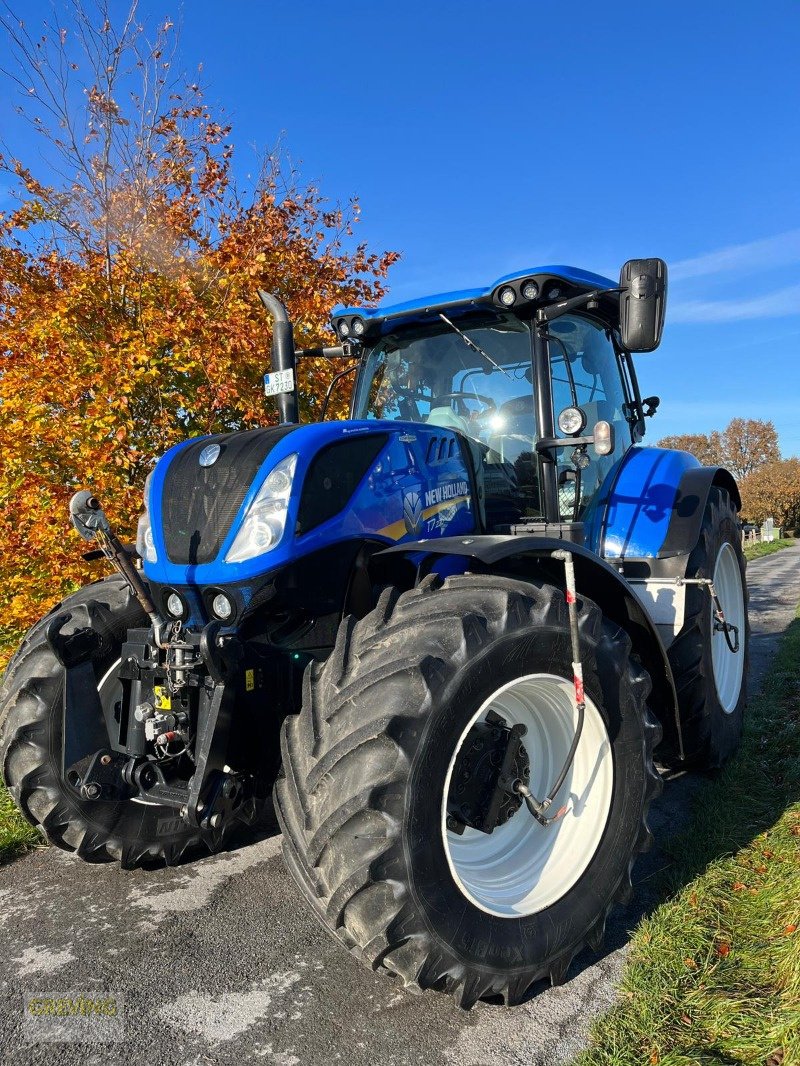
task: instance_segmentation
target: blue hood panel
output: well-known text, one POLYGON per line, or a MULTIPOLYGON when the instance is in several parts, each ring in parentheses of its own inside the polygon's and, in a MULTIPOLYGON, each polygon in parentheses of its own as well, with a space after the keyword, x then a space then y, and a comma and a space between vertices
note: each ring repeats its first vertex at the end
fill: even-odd
POLYGON ((143 564, 147 579, 169 585, 221 585, 252 579, 337 542, 368 537, 392 544, 401 541, 471 533, 477 528, 477 503, 473 498, 472 482, 456 434, 450 430, 416 423, 372 421, 332 422, 299 426, 274 444, 253 478, 214 560, 193 565, 172 563, 167 554, 162 514, 176 511, 173 499, 165 509, 165 485, 170 464, 188 447, 197 451, 197 439, 179 444, 164 455, 154 470, 148 501, 158 562, 143 564), (387 439, 352 492, 342 499, 338 513, 298 536, 296 532, 300 499, 310 466, 320 451, 345 440, 376 433, 387 439), (298 455, 285 531, 279 544, 259 557, 229 565, 223 561, 253 499, 271 470, 282 460, 294 453, 298 455))

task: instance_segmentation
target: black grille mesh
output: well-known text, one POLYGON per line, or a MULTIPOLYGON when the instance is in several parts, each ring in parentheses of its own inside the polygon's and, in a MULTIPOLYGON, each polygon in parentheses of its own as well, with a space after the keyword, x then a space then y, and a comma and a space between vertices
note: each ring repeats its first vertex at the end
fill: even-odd
POLYGON ((165 478, 162 500, 162 519, 167 555, 172 563, 195 565, 214 561, 257 471, 269 453, 282 438, 297 427, 287 426, 210 436, 193 442, 179 451, 170 463, 165 478), (215 463, 208 467, 199 466, 199 456, 203 449, 214 443, 220 444, 221 452, 215 463))

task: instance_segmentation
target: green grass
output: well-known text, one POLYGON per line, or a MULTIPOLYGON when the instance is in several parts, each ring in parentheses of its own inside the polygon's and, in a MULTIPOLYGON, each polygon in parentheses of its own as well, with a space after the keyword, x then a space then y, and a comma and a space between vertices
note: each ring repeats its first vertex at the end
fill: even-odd
POLYGON ((696 797, 688 830, 668 845, 672 861, 662 885, 666 899, 635 931, 620 987, 618 1004, 593 1026, 589 1049, 578 1060, 578 1066, 737 1064, 759 1066, 796 1066, 800 1061, 800 611, 787 631, 762 693, 750 707, 741 751, 722 773, 706 782, 696 797))
POLYGON ((44 845, 44 840, 36 828, 32 826, 20 815, 15 806, 1 779, 0 780, 0 865, 8 862, 36 846, 44 845))
MULTIPOLYGON (((0 777, 0 866, 23 854, 32 847, 46 845, 43 836, 20 815, 0 777)), ((17 634, 11 635, 6 633, 0 641, 0 674, 4 670, 6 663, 16 649, 21 636, 17 634)))
POLYGON ((785 548, 790 547, 798 543, 796 539, 781 539, 769 542, 757 542, 747 544, 744 548, 745 557, 749 560, 772 554, 785 548))

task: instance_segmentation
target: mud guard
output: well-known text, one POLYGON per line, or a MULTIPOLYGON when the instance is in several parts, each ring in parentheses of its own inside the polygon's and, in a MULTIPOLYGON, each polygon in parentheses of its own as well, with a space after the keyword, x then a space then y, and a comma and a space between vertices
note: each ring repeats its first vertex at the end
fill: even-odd
POLYGON ((538 577, 559 588, 564 588, 564 567, 551 557, 554 550, 565 549, 572 552, 578 592, 597 603, 605 616, 625 630, 630 636, 634 650, 653 681, 652 708, 664 728, 664 743, 684 757, 677 696, 672 671, 661 636, 641 603, 626 581, 614 567, 584 547, 552 538, 505 535, 486 535, 478 537, 452 537, 395 546, 378 553, 370 560, 370 571, 376 583, 393 585, 403 589, 412 587, 431 572, 453 572, 495 573, 527 580, 538 577))
POLYGON ((630 449, 609 474, 584 516, 585 545, 598 555, 608 559, 665 559, 689 554, 697 542, 710 489, 715 484, 728 491, 737 509, 741 509, 741 499, 734 477, 724 467, 703 467, 693 455, 682 451, 649 447, 635 447, 630 449))

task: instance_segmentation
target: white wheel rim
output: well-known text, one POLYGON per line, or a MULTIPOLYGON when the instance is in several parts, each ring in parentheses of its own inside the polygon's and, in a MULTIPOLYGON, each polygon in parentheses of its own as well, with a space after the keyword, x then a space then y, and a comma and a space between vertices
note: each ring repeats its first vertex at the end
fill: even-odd
POLYGON ((519 918, 539 912, 559 900, 576 884, 594 857, 607 824, 612 798, 614 771, 611 747, 604 721, 593 702, 587 698, 583 731, 573 765, 550 810, 554 813, 565 804, 570 808, 565 816, 547 828, 539 824, 524 806, 490 834, 467 827, 461 835, 447 829, 447 799, 456 760, 470 729, 492 709, 510 725, 523 724, 528 730, 522 741, 531 762, 530 789, 534 796, 544 798, 565 761, 578 721, 572 682, 553 674, 534 674, 518 678, 495 691, 471 718, 461 735, 449 763, 443 794, 441 828, 449 869, 459 890, 481 911, 504 918, 519 918))
POLYGON ((713 582, 727 621, 739 629, 740 650, 736 653, 732 652, 726 640, 724 632, 714 630, 714 607, 710 606, 712 621, 712 658, 714 678, 718 698, 724 712, 728 714, 733 712, 739 700, 743 676, 744 658, 745 620, 744 595, 738 558, 732 545, 726 541, 720 548, 714 568, 713 582))

